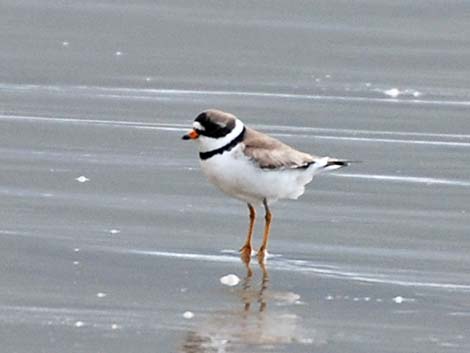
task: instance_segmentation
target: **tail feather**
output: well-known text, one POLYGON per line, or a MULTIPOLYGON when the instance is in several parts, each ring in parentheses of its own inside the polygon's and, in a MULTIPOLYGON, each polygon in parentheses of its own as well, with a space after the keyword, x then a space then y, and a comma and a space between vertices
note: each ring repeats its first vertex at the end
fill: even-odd
POLYGON ((313 168, 316 174, 325 171, 329 171, 338 169, 344 167, 348 166, 353 163, 361 163, 361 161, 357 161, 337 159, 328 157, 324 157, 317 159, 302 168, 313 168))
POLYGON ((326 167, 331 166, 335 166, 344 167, 348 166, 353 163, 358 163, 359 161, 341 160, 336 160, 332 159, 334 160, 329 160, 326 165, 326 167))
POLYGON ((325 164, 322 168, 324 170, 333 170, 348 166, 353 163, 360 163, 360 161, 342 160, 336 159, 332 159, 328 158, 325 164))

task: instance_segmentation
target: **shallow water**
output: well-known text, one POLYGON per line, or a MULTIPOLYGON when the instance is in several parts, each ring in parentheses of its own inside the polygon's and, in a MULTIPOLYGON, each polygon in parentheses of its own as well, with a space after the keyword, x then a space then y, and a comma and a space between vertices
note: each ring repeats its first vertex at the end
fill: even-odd
MULTIPOLYGON (((0 11, 0 168, 0 339, 5 352, 397 352, 468 352, 470 317, 469 201, 470 97, 470 31, 467 16, 470 4, 433 1, 398 2, 276 1, 239 4, 138 1, 130 4, 123 1, 43 2, 5 0, 0 11), (274 220, 266 269, 255 262, 247 270, 235 252, 243 242, 249 220, 246 206, 219 193, 201 174, 194 146, 179 139, 199 111, 214 106, 234 113, 247 123, 305 151, 363 162, 315 179, 301 199, 273 204, 274 220), (221 276, 235 274, 241 282, 232 287, 220 283, 221 276)), ((256 228, 255 244, 260 243, 261 216, 256 228)))

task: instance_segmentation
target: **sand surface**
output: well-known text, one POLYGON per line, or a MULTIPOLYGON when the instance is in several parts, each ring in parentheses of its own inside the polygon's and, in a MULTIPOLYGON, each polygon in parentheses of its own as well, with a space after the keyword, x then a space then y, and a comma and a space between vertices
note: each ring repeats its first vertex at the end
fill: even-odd
MULTIPOLYGON (((259 1, 255 3, 119 1, 2 1, 0 16, 0 338, 2 352, 241 352, 335 352, 406 353, 470 352, 470 118, 470 48, 469 3, 434 1, 259 1), (308 152, 364 161, 357 165, 316 178, 300 200, 275 203, 269 260, 265 272, 254 260, 251 277, 236 254, 245 237, 249 212, 244 204, 228 198, 207 183, 199 168, 195 146, 180 139, 198 112, 213 106, 236 114, 249 125, 308 152), (221 284, 220 277, 233 274, 241 281, 229 281, 221 284)), ((262 217, 256 227, 255 245, 261 241, 262 217)))

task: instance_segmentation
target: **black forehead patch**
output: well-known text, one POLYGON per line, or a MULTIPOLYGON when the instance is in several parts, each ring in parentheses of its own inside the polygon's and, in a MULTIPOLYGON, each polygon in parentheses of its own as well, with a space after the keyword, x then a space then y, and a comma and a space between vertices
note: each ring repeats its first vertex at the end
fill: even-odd
POLYGON ((217 138, 224 137, 232 131, 235 126, 235 120, 223 117, 217 116, 216 117, 212 116, 206 112, 202 112, 196 117, 195 121, 199 122, 204 128, 204 130, 198 130, 198 133, 201 135, 213 138, 217 138))

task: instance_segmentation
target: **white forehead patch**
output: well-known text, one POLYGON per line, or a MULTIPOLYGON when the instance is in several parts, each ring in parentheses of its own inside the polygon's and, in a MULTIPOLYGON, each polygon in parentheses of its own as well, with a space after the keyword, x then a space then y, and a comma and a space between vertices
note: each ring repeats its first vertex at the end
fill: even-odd
POLYGON ((195 130, 204 131, 205 129, 198 121, 194 121, 192 125, 195 130))

